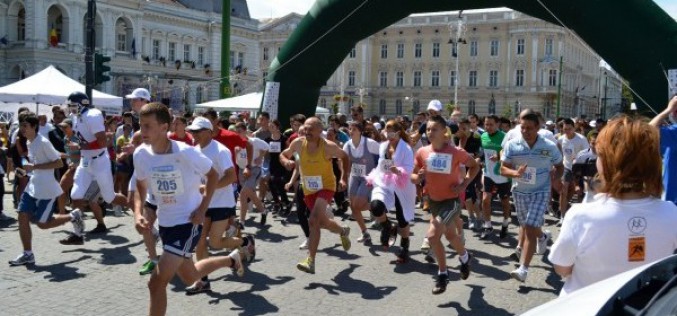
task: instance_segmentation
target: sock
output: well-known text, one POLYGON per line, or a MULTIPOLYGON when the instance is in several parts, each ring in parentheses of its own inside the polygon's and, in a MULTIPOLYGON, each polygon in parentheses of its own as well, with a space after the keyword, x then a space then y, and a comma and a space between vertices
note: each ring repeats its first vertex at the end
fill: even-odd
POLYGON ((509 218, 504 218, 503 221, 502 225, 505 226, 509 226, 509 225, 511 221, 511 219, 509 218))
POLYGON ((467 263, 469 259, 469 255, 467 249, 464 255, 463 255, 459 257, 462 263, 467 263))
POLYGON ((248 245, 249 241, 247 238, 242 238, 242 242, 243 241, 241 246, 244 247, 246 247, 248 245))
POLYGON ((201 280, 202 282, 207 283, 209 282, 208 275, 204 276, 201 278, 201 280))
POLYGON ((411 239, 402 237, 401 239, 401 243, 400 244, 403 249, 408 251, 410 244, 410 240, 411 239))
POLYGON ((528 272, 528 267, 524 265, 520 265, 519 270, 523 271, 528 272))
POLYGON ((445 271, 438 271, 438 275, 446 275, 448 274, 447 270, 443 270, 445 271))
POLYGON ((489 219, 489 221, 485 221, 484 226, 486 228, 492 228, 492 223, 489 219))
POLYGON ((522 249, 522 247, 518 245, 516 248, 517 251, 521 251, 522 249))
POLYGON ((32 250, 24 250, 24 254, 29 255, 27 256, 33 255, 33 254, 32 250))

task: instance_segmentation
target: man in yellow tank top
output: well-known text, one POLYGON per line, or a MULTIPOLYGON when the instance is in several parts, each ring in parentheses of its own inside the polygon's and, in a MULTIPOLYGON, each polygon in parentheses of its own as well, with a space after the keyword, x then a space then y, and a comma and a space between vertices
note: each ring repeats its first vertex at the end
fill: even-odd
MULTIPOLYGON (((306 136, 294 140, 287 149, 280 154, 280 163, 290 170, 295 169, 295 163, 291 158, 296 154, 300 155, 298 161, 300 170, 305 203, 310 211, 309 224, 310 229, 309 246, 309 256, 296 266, 300 270, 309 273, 315 274, 314 262, 320 239, 320 229, 323 228, 340 235, 341 242, 344 250, 349 251, 351 244, 349 237, 350 229, 346 226, 341 226, 335 221, 327 217, 326 209, 332 199, 337 188, 332 166, 332 158, 339 158, 343 165, 343 170, 350 170, 350 160, 345 152, 336 144, 321 137, 323 127, 321 122, 316 116, 306 119, 304 125, 306 136)), ((343 171, 338 190, 345 190, 346 186, 348 173, 343 171)))

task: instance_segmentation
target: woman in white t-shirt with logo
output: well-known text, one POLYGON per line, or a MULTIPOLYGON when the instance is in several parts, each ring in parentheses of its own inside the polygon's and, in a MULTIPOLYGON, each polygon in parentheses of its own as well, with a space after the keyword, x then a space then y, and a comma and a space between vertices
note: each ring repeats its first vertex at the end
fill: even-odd
POLYGON ((560 297, 594 283, 640 266, 672 255, 677 247, 677 207, 673 203, 660 200, 663 189, 658 131, 642 120, 625 117, 620 117, 610 122, 600 133, 596 143, 598 157, 597 166, 601 182, 600 193, 592 203, 574 205, 567 213, 560 234, 552 248, 548 258, 553 263, 555 271, 566 279, 560 297))

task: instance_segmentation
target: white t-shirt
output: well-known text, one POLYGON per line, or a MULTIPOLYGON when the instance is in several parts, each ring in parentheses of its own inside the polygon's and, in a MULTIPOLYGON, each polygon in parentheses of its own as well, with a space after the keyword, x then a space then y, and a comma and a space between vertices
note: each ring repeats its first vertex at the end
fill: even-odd
POLYGON ((149 194, 153 194, 157 202, 158 209, 157 215, 160 226, 169 227, 190 222, 190 216, 200 205, 202 198, 199 189, 202 177, 209 172, 212 166, 212 161, 204 155, 196 148, 181 142, 170 141, 172 146, 171 154, 156 154, 152 151, 151 146, 141 146, 135 150, 133 158, 136 176, 139 181, 146 181, 149 194))
MULTIPOLYGON (((228 148, 216 141, 212 140, 208 146, 204 148, 199 148, 202 153, 209 158, 210 158, 213 163, 213 167, 216 171, 218 175, 218 179, 220 180, 228 169, 234 168, 231 152, 228 148)), ((213 194, 209 207, 212 208, 231 208, 236 206, 235 197, 232 184, 224 187, 216 189, 213 194)))
POLYGON ((634 200, 618 200, 599 193, 593 202, 584 204, 574 204, 567 213, 560 234, 551 249, 548 259, 554 264, 567 267, 573 265, 573 273, 565 281, 560 296, 566 295, 583 287, 673 254, 677 246, 677 207, 672 203, 653 198, 634 200))
POLYGON ((347 153, 351 152, 353 157, 357 158, 361 158, 363 156, 363 152, 364 142, 367 141, 367 148, 369 152, 373 155, 379 155, 379 151, 380 145, 379 143, 370 138, 365 137, 361 137, 358 147, 353 146, 352 140, 350 140, 343 145, 343 150, 347 153))
MULTIPOLYGON (((128 186, 128 191, 131 192, 135 192, 137 187, 136 185, 137 181, 136 175, 136 171, 135 170, 130 178, 130 180, 128 186)), ((147 202, 153 205, 156 205, 155 198, 154 200, 153 194, 149 193, 146 196, 146 202, 147 202)))
POLYGON ((578 153, 589 148, 589 144, 585 137, 575 132, 573 139, 569 139, 566 135, 561 135, 558 140, 558 144, 559 144, 562 150, 563 158, 563 162, 564 168, 571 170, 575 159, 578 153))
MULTIPOLYGON (((38 170, 34 170, 32 175, 25 190, 29 195, 36 199, 52 199, 60 196, 63 192, 59 184, 55 178, 53 169, 42 169, 38 170)), ((48 139, 37 133, 35 140, 27 142, 29 162, 34 165, 48 163, 60 159, 60 155, 56 149, 51 144, 48 139)))
MULTIPOLYGON (((521 137, 521 125, 517 124, 514 128, 507 132, 502 142, 501 146, 505 148, 505 144, 510 140, 519 137, 521 137)), ((553 133, 546 129, 543 128, 539 129, 538 134, 556 144, 558 142, 557 141, 553 133)))
MULTIPOLYGON (((255 167, 262 165, 255 162, 256 159, 261 155, 261 151, 269 151, 270 147, 268 143, 263 140, 251 136, 248 140, 252 146, 253 156, 251 161, 251 165, 255 167)), ((239 152, 236 153, 236 162, 238 166, 242 169, 246 168, 247 161, 247 157, 246 148, 241 148, 239 152)))
POLYGON ((49 132, 50 132, 56 128, 52 124, 48 122, 43 126, 39 126, 39 128, 38 133, 44 137, 46 137, 47 139, 49 132))
MULTIPOLYGON (((90 143, 96 141, 96 134, 100 132, 105 132, 104 119, 102 112, 95 108, 88 108, 81 113, 73 122, 73 130, 75 131, 75 135, 79 138, 81 143, 90 143)), ((92 157, 97 155, 106 148, 92 150, 82 149, 81 150, 82 157, 92 157)))

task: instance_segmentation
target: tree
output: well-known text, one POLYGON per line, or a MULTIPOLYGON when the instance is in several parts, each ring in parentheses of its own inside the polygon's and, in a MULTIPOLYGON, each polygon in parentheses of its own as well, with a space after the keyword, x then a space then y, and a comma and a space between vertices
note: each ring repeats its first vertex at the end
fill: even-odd
POLYGON ((511 119, 512 119, 513 115, 512 110, 512 106, 509 104, 507 104, 503 106, 503 111, 501 115, 506 118, 511 119))
MULTIPOLYGON (((622 93, 621 108, 621 112, 625 113, 629 113, 631 112, 630 107, 631 103, 635 102, 634 101, 634 97, 630 89, 628 88, 629 82, 624 82, 622 86, 622 93)), ((607 118, 611 116, 607 114, 607 118)), ((607 102, 608 104, 608 99, 607 102)))
POLYGON ((445 109, 448 113, 448 116, 452 116, 451 115, 455 109, 456 110, 457 109, 452 100, 452 102, 445 104, 445 109))

